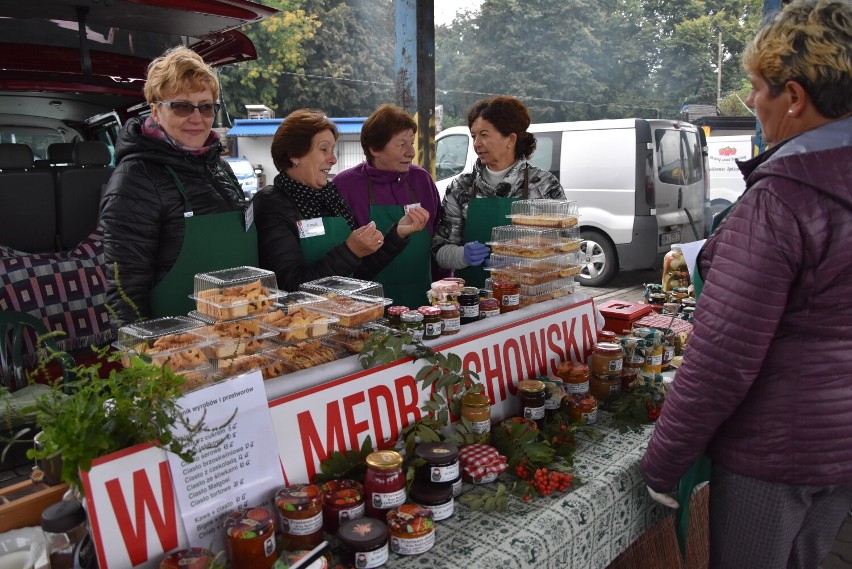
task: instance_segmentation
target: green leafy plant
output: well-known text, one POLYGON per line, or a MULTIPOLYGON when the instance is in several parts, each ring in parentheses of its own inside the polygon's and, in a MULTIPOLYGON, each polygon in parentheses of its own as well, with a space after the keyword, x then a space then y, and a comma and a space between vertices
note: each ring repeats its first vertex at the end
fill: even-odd
POLYGON ((659 373, 653 377, 641 375, 632 383, 630 392, 623 394, 617 402, 613 417, 614 423, 623 434, 628 431, 641 432, 647 424, 655 422, 662 408, 668 389, 668 385, 659 373))
POLYGON ((342 452, 334 451, 320 464, 320 471, 314 475, 314 483, 319 484, 338 479, 350 479, 363 482, 366 469, 366 458, 373 450, 371 438, 368 434, 359 450, 351 450, 342 452))

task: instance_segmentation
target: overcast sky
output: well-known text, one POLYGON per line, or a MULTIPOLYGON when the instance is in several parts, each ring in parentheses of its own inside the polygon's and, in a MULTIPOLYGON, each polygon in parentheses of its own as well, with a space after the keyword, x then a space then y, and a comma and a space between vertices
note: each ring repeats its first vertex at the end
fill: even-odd
POLYGON ((434 18, 436 26, 441 25, 446 25, 452 22, 457 11, 470 10, 475 10, 479 8, 483 0, 434 0, 434 7, 435 13, 434 18))

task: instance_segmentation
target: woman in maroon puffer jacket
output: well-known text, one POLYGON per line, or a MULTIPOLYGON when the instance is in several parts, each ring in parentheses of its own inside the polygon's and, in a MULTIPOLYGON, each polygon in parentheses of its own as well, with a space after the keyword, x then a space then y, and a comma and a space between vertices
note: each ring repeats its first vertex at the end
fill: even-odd
POLYGON ((676 506, 671 497, 664 496, 703 451, 713 460, 710 491, 711 568, 816 568, 827 553, 852 503, 852 96, 852 4, 847 0, 797 0, 787 6, 762 28, 743 58, 753 84, 748 104, 754 108, 770 150, 740 166, 747 179, 746 192, 704 246, 697 264, 705 283, 688 348, 641 466, 643 475, 656 500, 676 506))

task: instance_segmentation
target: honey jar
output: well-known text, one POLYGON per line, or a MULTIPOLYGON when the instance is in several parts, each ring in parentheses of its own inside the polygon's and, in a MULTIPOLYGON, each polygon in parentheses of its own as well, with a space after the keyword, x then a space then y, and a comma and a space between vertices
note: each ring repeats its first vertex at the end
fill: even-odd
POLYGON ((597 343, 594 348, 591 359, 591 376, 620 375, 623 365, 623 352, 620 344, 612 343, 597 343))

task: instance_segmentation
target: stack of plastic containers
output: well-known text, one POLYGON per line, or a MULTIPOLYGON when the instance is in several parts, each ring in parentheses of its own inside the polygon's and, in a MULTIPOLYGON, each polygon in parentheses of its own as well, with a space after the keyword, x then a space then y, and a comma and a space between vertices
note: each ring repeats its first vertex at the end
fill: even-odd
POLYGON ((185 392, 207 384, 211 379, 211 365, 206 350, 214 341, 199 332, 204 323, 192 318, 177 316, 160 318, 122 327, 119 331, 115 347, 122 352, 122 363, 128 368, 131 364, 131 357, 138 356, 156 365, 167 366, 173 371, 184 376, 185 382, 183 388, 185 392))
POLYGON ((263 322, 262 317, 274 309, 275 301, 287 294, 277 289, 277 281, 273 272, 253 267, 239 267, 223 270, 197 274, 194 280, 194 294, 190 296, 196 301, 196 311, 190 314, 208 324, 196 330, 211 341, 204 349, 212 365, 212 370, 216 379, 242 374, 254 369, 260 369, 265 380, 279 375, 284 371, 279 362, 267 355, 278 332, 263 322))
POLYGON ((513 282, 520 283, 520 306, 526 306, 573 293, 574 277, 580 272, 579 255, 580 241, 576 201, 535 199, 515 201, 512 205, 512 212, 509 216, 513 225, 492 228, 492 240, 488 243, 492 251, 488 269, 491 273, 491 283, 513 282))

